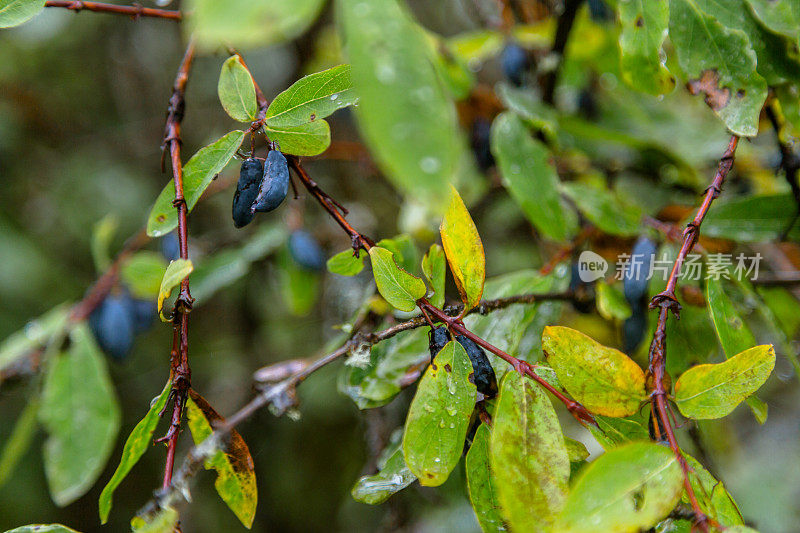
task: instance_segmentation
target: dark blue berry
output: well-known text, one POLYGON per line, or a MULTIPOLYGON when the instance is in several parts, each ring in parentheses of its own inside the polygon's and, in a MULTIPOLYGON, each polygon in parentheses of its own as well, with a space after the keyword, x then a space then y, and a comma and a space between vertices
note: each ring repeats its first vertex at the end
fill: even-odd
POLYGON ((501 54, 501 63, 504 74, 515 86, 522 86, 524 82, 524 77, 529 65, 529 59, 526 50, 514 43, 511 43, 506 45, 501 54))
POLYGON ((289 181, 289 172, 287 160, 281 152, 277 150, 271 150, 268 154, 264 169, 263 178, 256 198, 251 208, 251 213, 260 212, 268 212, 273 210, 280 205, 288 193, 289 181))
POLYGON ((237 188, 233 199, 232 214, 235 227, 239 228, 243 227, 251 222, 254 216, 251 208, 255 201, 259 191, 259 185, 263 179, 264 171, 264 164, 258 159, 251 158, 243 161, 240 171, 240 176, 237 184, 237 188))
POLYGON ((178 259, 180 254, 179 243, 177 233, 173 231, 161 238, 161 254, 169 261, 178 259))
POLYGON ((636 351, 643 339, 647 328, 647 309, 646 304, 638 303, 631 305, 633 315, 624 321, 623 326, 623 351, 628 354, 632 354, 636 351))
POLYGON ((580 313, 587 314, 593 312, 595 307, 595 291, 594 284, 585 282, 580 279, 580 267, 576 261, 572 266, 569 288, 573 297, 571 302, 574 309, 580 313))
POLYGON ((289 235, 288 245, 291 256, 298 265, 308 270, 317 271, 321 271, 325 269, 326 265, 326 258, 322 249, 314 237, 306 231, 300 230, 296 230, 289 235))
POLYGON ((487 398, 491 398, 497 395, 498 388, 495 374, 490 362, 483 349, 473 341, 467 337, 459 334, 456 339, 464 348, 472 363, 474 382, 478 391, 487 398))
POLYGON ((118 360, 124 359, 130 351, 133 344, 135 324, 135 313, 132 298, 126 294, 110 295, 92 312, 89 318, 89 324, 101 349, 107 354, 118 360))
POLYGON ((473 122, 471 136, 471 143, 474 155, 479 166, 484 172, 494 166, 495 162, 493 155, 490 148, 490 137, 491 123, 483 117, 479 117, 473 122))
POLYGON ((640 237, 635 243, 632 249, 630 258, 623 275, 623 288, 626 299, 631 305, 640 305, 642 301, 647 299, 650 271, 657 249, 657 244, 646 237, 640 237))
POLYGON ((156 315, 156 306, 155 301, 135 299, 132 302, 134 321, 134 330, 137 333, 147 330, 151 325, 156 315))
POLYGON ((451 339, 450 335, 446 327, 435 327, 429 331, 429 348, 432 363, 435 357, 451 339))

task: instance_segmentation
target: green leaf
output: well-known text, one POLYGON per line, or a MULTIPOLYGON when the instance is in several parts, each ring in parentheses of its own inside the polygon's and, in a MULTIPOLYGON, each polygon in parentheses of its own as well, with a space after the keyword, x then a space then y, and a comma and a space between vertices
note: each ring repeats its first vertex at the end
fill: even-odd
POLYGON ((32 439, 36 432, 37 426, 37 420, 39 405, 39 398, 34 398, 29 400, 16 422, 7 441, 6 441, 0 454, 0 488, 9 479, 19 461, 30 447, 32 439))
POLYGON ((330 146, 330 127, 326 120, 320 119, 313 122, 306 123, 299 126, 285 127, 273 127, 267 124, 264 127, 264 131, 271 141, 278 143, 280 151, 286 154, 302 156, 311 156, 321 154, 330 146))
POLYGON ((8 367, 34 350, 43 348, 50 344, 52 340, 60 338, 64 330, 69 324, 70 304, 62 304, 55 307, 36 319, 27 323, 23 329, 12 334, 0 344, 0 371, 8 367))
MULTIPOLYGON (((722 525, 727 527, 745 524, 739 508, 722 483, 716 479, 693 457, 684 453, 685 458, 691 470, 689 480, 701 509, 704 513, 713 518, 722 525)), ((685 503, 690 504, 685 491, 682 498, 685 503)))
POLYGON ((340 27, 352 68, 353 81, 359 100, 356 115, 362 135, 384 173, 403 192, 426 204, 434 205, 447 194, 447 184, 451 180, 464 149, 459 135, 455 108, 438 76, 430 48, 421 29, 412 19, 405 7, 396 0, 344 0, 338 3, 340 27))
POLYGON ((44 449, 44 465, 52 500, 59 506, 64 506, 74 501, 88 491, 100 475, 113 448, 120 425, 120 410, 103 356, 96 344, 86 324, 82 323, 70 332, 70 346, 67 352, 56 355, 49 363, 44 381, 39 417, 48 434, 44 449))
MULTIPOLYGON (((756 342, 752 333, 735 308, 733 303, 724 291, 720 280, 712 276, 706 282, 706 298, 711 318, 724 352, 727 358, 754 346, 756 342)), ((767 412, 767 406, 764 402, 753 396, 748 398, 747 402, 759 423, 763 424, 766 420, 767 412)))
POLYGON ((119 220, 114 214, 109 214, 95 224, 92 230, 91 247, 92 257, 94 261, 95 267, 98 272, 103 272, 110 266, 111 262, 109 250, 111 242, 119 225, 119 220))
POLYGON ((362 476, 351 490, 352 497, 359 502, 371 505, 381 504, 394 494, 405 488, 414 482, 417 478, 406 465, 402 450, 398 448, 388 459, 378 473, 370 476, 362 476))
POLYGON ((504 523, 496 485, 491 471, 489 450, 490 430, 485 424, 480 424, 474 436, 471 447, 466 455, 465 464, 468 490, 471 505, 484 533, 506 531, 507 527, 504 523))
POLYGON ((497 95, 508 109, 523 119, 524 124, 542 133, 550 144, 554 147, 558 145, 557 127, 558 117, 556 111, 536 97, 532 91, 522 88, 517 88, 502 81, 497 87, 497 95))
POLYGON ((80 533, 75 530, 60 524, 33 524, 29 525, 23 526, 10 530, 8 530, 4 533, 80 533))
POLYGON ((448 48, 461 58, 473 65, 498 54, 502 50, 504 43, 504 37, 502 33, 496 30, 481 29, 458 34, 447 39, 447 44, 448 48))
POLYGON ((650 443, 636 442, 619 447, 607 452, 583 469, 573 486, 563 510, 553 530, 564 533, 593 532, 625 532, 649 529, 672 510, 679 500, 683 484, 682 472, 675 456, 669 448, 650 443))
POLYGON ((641 368, 625 354, 615 349, 601 345, 589 337, 573 329, 557 326, 549 326, 544 329, 542 344, 545 355, 558 376, 560 382, 571 395, 593 413, 614 417, 623 417, 636 413, 641 403, 646 400, 644 374, 641 368))
POLYGON ((170 320, 163 312, 163 306, 165 299, 169 297, 173 289, 179 285, 193 270, 193 266, 190 260, 179 259, 170 262, 163 275, 158 293, 157 308, 162 321, 167 322, 170 320))
POLYGON ((466 311, 476 306, 480 301, 483 291, 485 279, 485 258, 483 246, 476 227, 463 201, 455 188, 451 186, 449 201, 440 229, 443 248, 455 282, 465 306, 466 311))
POLYGON ((520 118, 510 112, 503 112, 495 120, 491 129, 491 149, 497 161, 503 183, 534 227, 545 236, 555 240, 564 240, 571 236, 576 229, 564 212, 559 195, 559 180, 552 162, 549 150, 539 141, 532 137, 520 118))
POLYGON ((221 2, 217 0, 188 0, 180 7, 184 13, 192 13, 185 20, 182 26, 186 38, 195 37, 199 50, 206 52, 213 52, 224 45, 243 50, 266 46, 290 40, 304 32, 318 16, 324 4, 324 0, 294 0, 290 2, 274 1, 228 0, 221 2))
POLYGON ((392 253, 387 249, 376 246, 369 249, 373 272, 378 290, 383 298, 399 310, 408 312, 413 311, 416 306, 416 300, 426 295, 426 289, 424 283, 421 279, 408 273, 397 265, 392 253))
POLYGON ((419 479, 422 486, 438 486, 445 482, 461 457, 471 415, 477 396, 476 388, 469 378, 473 371, 469 358, 460 343, 451 341, 437 354, 433 363, 429 366, 421 380, 408 412, 403 440, 403 453, 407 466, 419 479))
POLYGON ((327 269, 332 273, 347 276, 354 276, 358 274, 363 270, 365 254, 359 253, 358 257, 355 256, 352 247, 348 249, 336 254, 327 260, 327 269))
POLYGON ((775 353, 772 345, 760 345, 744 351, 719 364, 707 364, 695 366, 682 374, 675 384, 675 403, 684 416, 697 419, 712 419, 721 418, 732 412, 737 405, 760 388, 770 375, 775 363, 775 353))
POLYGON ((571 200, 575 202, 579 210, 586 218, 603 231, 612 235, 629 236, 639 235, 640 229, 641 212, 636 206, 622 205, 611 191, 600 189, 583 183, 571 182, 563 185, 563 190, 571 200))
POLYGON ((123 263, 119 276, 129 289, 132 295, 137 298, 151 300, 157 297, 163 274, 167 266, 167 262, 160 253, 148 251, 139 251, 123 263))
POLYGON ((603 448, 609 450, 627 442, 642 440, 649 440, 649 435, 647 425, 647 421, 641 421, 638 417, 626 418, 614 418, 596 415, 595 419, 597 423, 597 427, 589 426, 589 430, 603 448))
POLYGON ((800 44, 800 5, 794 0, 746 0, 756 16, 769 30, 783 34, 792 39, 796 44, 800 44))
POLYGON ((341 65, 303 77, 273 99, 266 113, 267 124, 272 127, 293 127, 327 117, 337 110, 357 103, 358 99, 352 87, 351 72, 351 65, 341 65))
POLYGON ((402 234, 389 238, 383 238, 375 244, 380 247, 385 248, 393 253, 396 261, 400 267, 410 272, 418 268, 419 260, 419 254, 414 243, 412 238, 407 234, 402 234))
MULTIPOLYGON (((238 431, 232 430, 225 451, 221 450, 205 462, 205 468, 216 470, 215 488, 222 499, 240 520, 245 527, 251 528, 255 515, 257 500, 257 491, 253 460, 248 448, 238 431)), ((190 390, 187 402, 187 424, 191 432, 194 443, 198 445, 213 433, 213 425, 224 420, 196 391, 190 390)))
MULTIPOLYGON (((188 210, 191 211, 210 183, 223 169, 233 157, 246 135, 245 131, 235 130, 225 135, 213 143, 199 150, 183 167, 183 188, 188 210)), ((173 204, 175 197, 174 183, 170 181, 158 196, 149 216, 147 226, 147 234, 152 237, 160 237, 170 232, 178 226, 177 212, 173 204)))
POLYGON ((307 316, 313 308, 319 295, 320 276, 316 273, 300 267, 290 256, 286 248, 279 254, 278 261, 281 293, 290 313, 295 316, 307 316))
POLYGON ((601 316, 608 320, 616 319, 617 320, 624 320, 630 317, 632 312, 628 303, 625 299, 623 292, 612 285, 608 284, 601 280, 599 280, 596 286, 596 301, 597 309, 601 316))
MULTIPOLYGON (((779 238, 789 227, 797 212, 797 207, 791 194, 753 196, 720 202, 713 205, 703 223, 703 234, 707 236, 736 240, 742 242, 761 242, 779 238)), ((795 224, 787 237, 790 241, 800 237, 800 225, 795 224)))
POLYGON ((35 16, 45 8, 45 0, 0 0, 0 28, 7 28, 19 25, 27 21, 35 16))
POLYGON ((151 405, 149 410, 145 416, 134 428, 126 440, 118 466, 111 478, 103 489, 99 498, 99 514, 101 523, 106 524, 113 502, 113 493, 146 451, 152 446, 151 440, 160 419, 160 414, 167 402, 171 388, 171 381, 168 381, 161 393, 151 405))
POLYGON ((434 243, 430 247, 428 253, 422 258, 422 270, 434 293, 429 300, 436 307, 443 308, 445 300, 445 290, 446 258, 443 250, 439 245, 434 243))
POLYGON ((218 83, 218 96, 223 107, 230 117, 240 122, 250 122, 256 119, 258 110, 255 87, 252 77, 246 66, 242 62, 240 56, 232 54, 223 64, 218 83))
POLYGON ((670 4, 670 38, 677 53, 680 66, 689 78, 688 85, 693 93, 704 93, 706 102, 733 133, 743 136, 755 136, 758 132, 758 119, 767 95, 767 83, 756 71, 757 59, 746 34, 738 30, 727 28, 710 15, 702 11, 695 0, 673 0, 670 4))
POLYGON ((546 394, 538 384, 513 371, 507 373, 502 382, 500 395, 495 412, 489 448, 491 468, 501 506, 512 530, 530 532, 548 531, 554 517, 561 509, 566 498, 570 471, 570 462, 557 416, 546 394))
POLYGON ((662 47, 667 34, 669 18, 669 4, 667 0, 620 0, 617 5, 621 27, 619 42, 621 51, 621 63, 620 67, 623 80, 634 89, 656 95, 669 93, 674 89, 675 79, 664 65, 662 59, 662 47))

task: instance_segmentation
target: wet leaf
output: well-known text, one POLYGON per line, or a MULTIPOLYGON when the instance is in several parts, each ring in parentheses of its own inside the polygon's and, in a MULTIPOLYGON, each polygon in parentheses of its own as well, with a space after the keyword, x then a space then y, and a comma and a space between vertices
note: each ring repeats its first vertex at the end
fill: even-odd
POLYGON ((763 22, 765 26, 771 30, 785 35, 793 40, 796 44, 800 44, 800 5, 794 0, 746 0, 758 19, 763 22))
POLYGON ((428 253, 422 258, 422 269, 425 276, 429 283, 434 294, 428 300, 436 307, 443 308, 445 300, 445 290, 446 258, 443 250, 439 245, 434 243, 430 247, 428 253))
MULTIPOLYGON (((225 135, 213 143, 200 149, 183 167, 183 188, 188 210, 191 211, 210 183, 224 168, 233 157, 244 139, 246 131, 235 130, 225 135)), ((175 189, 174 184, 171 179, 158 196, 149 216, 147 226, 147 234, 152 237, 159 237, 167 234, 177 227, 178 220, 176 208, 172 205, 175 198, 175 189)))
POLYGON ((629 236, 638 235, 642 213, 637 207, 622 204, 611 191, 598 188, 582 183, 573 182, 563 185, 563 189, 567 196, 573 200, 582 214, 595 225, 605 232, 614 235, 629 236))
POLYGON ((636 413, 641 403, 646 400, 644 374, 641 368, 625 354, 615 349, 601 345, 589 337, 577 331, 566 327, 551 326, 545 328, 542 339, 543 350, 548 361, 555 371, 562 385, 573 397, 593 413, 614 417, 623 417, 636 413))
POLYGON ((760 345, 744 351, 719 364, 706 364, 693 367, 682 374, 675 384, 675 403, 684 416, 697 419, 714 419, 726 416, 741 402, 760 388, 770 375, 775 363, 775 353, 772 345, 760 345))
POLYGON ((32 524, 30 525, 23 526, 6 531, 5 533, 80 533, 75 530, 60 524, 32 524))
POLYGON ((159 414, 166 404, 171 388, 171 381, 168 381, 161 393, 151 404, 150 408, 145 416, 132 430, 125 443, 119 463, 113 475, 104 488, 99 498, 99 512, 101 523, 106 524, 113 502, 113 493, 146 451, 152 446, 152 438, 160 418, 159 414))
POLYGON ((167 322, 170 320, 163 312, 163 306, 164 302, 170 295, 173 289, 179 285, 193 270, 193 263, 189 260, 179 259, 170 262, 163 275, 158 293, 157 308, 162 321, 167 322))
POLYGON ((120 273, 120 277, 133 296, 140 299, 152 300, 157 297, 164 272, 168 263, 160 253, 148 251, 141 251, 136 253, 123 263, 120 273))
POLYGON ((570 462, 557 416, 546 394, 538 384, 516 372, 508 372, 502 381, 501 390, 495 413, 489 447, 491 470, 494 476, 499 501, 512 530, 531 532, 548 531, 554 517, 561 509, 567 496, 570 462))
POLYGON ((53 501, 60 506, 64 506, 76 500, 90 489, 100 475, 113 448, 120 425, 120 410, 103 355, 97 346, 87 325, 83 322, 70 331, 70 347, 66 352, 56 355, 48 362, 38 417, 49 435, 44 446, 44 463, 48 484, 53 501))
MULTIPOLYGON (((226 451, 220 450, 211 458, 206 461, 205 468, 216 470, 215 488, 222 499, 240 520, 245 527, 250 528, 254 520, 257 501, 257 490, 253 459, 245 442, 237 431, 231 430, 226 451)), ((190 390, 187 405, 187 424, 191 432, 194 443, 199 444, 209 437, 213 431, 213 424, 224 420, 196 391, 190 390)))
POLYGON ((419 278, 410 274, 398 266, 391 252, 387 249, 376 246, 369 249, 369 254, 371 259, 373 271, 378 290, 383 297, 392 305, 402 311, 412 312, 416 306, 416 300, 423 297, 426 292, 424 282, 419 278))
POLYGON ((19 25, 29 20, 41 12, 45 6, 45 0, 0 0, 0 28, 7 28, 19 25))
POLYGON ((408 412, 403 440, 403 453, 407 465, 424 486, 438 486, 445 482, 461 457, 471 414, 477 397, 476 387, 470 380, 473 369, 465 350, 458 342, 450 341, 436 356, 434 362, 427 369, 420 382, 408 412))
POLYGON ((293 127, 327 117, 337 110, 355 104, 358 100, 352 87, 351 72, 351 65, 340 65, 329 69, 303 77, 273 99, 269 106, 266 115, 267 124, 272 127, 293 127))
POLYGON ((302 156, 311 156, 321 154, 330 146, 330 128, 328 123, 321 119, 313 122, 309 122, 298 126, 284 127, 265 125, 264 130, 270 140, 277 143, 282 153, 302 156))
POLYGON ((421 29, 411 17, 404 5, 395 0, 345 0, 339 3, 340 29, 352 67, 353 84, 360 99, 356 114, 362 135, 384 173, 404 193, 432 207, 447 194, 447 187, 462 156, 463 144, 459 137, 455 108, 440 80, 434 64, 435 59, 421 29))
POLYGON ((688 85, 691 93, 705 93, 705 101, 733 133, 743 136, 755 136, 758 132, 758 119, 767 95, 767 83, 756 71, 757 59, 747 36, 743 32, 727 28, 700 8, 696 0, 673 0, 670 4, 670 39, 677 53, 679 64, 688 77, 688 85))
POLYGON ((360 252, 357 258, 351 248, 348 249, 338 253, 327 260, 327 269, 332 273, 347 276, 355 276, 363 270, 364 266, 364 260, 366 255, 360 252))
POLYGON ((356 501, 371 505, 381 504, 394 494, 405 488, 414 482, 417 478, 406 465, 402 450, 398 448, 388 459, 379 472, 373 475, 361 477, 352 489, 351 494, 356 501))
POLYGON ((491 150, 497 161, 504 185, 534 227, 545 236, 555 240, 565 240, 576 231, 574 219, 565 215, 559 195, 559 180, 554 167, 550 161, 551 155, 548 149, 539 141, 533 138, 519 117, 509 112, 500 114, 494 121, 491 131, 491 150))
MULTIPOLYGON (((789 227, 797 212, 797 207, 791 194, 752 196, 715 203, 703 223, 703 235, 735 240, 741 242, 762 242, 779 238, 789 227)), ((800 238, 800 225, 795 225, 787 237, 791 240, 800 238)))
POLYGON ((667 35, 669 16, 669 4, 667 0, 620 0, 617 5, 621 27, 619 42, 621 51, 621 72, 623 80, 635 89, 656 95, 668 93, 674 89, 675 79, 666 68, 662 59, 662 47, 667 35))
POLYGON ((572 488, 563 510, 553 530, 565 533, 589 532, 626 532, 648 529, 669 513, 677 503, 683 486, 682 472, 675 456, 669 448, 649 443, 635 442, 610 450, 584 468, 572 488))
POLYGON ((483 246, 476 227, 463 201, 455 188, 451 186, 448 206, 440 227, 440 232, 444 251, 452 273, 466 310, 473 308, 480 301, 483 291, 485 276, 485 258, 483 246))
POLYGON ((507 531, 503 518, 496 485, 490 467, 489 445, 491 432, 485 424, 481 424, 478 428, 473 439, 472 444, 466 456, 465 462, 467 482, 470 502, 484 533, 507 531))

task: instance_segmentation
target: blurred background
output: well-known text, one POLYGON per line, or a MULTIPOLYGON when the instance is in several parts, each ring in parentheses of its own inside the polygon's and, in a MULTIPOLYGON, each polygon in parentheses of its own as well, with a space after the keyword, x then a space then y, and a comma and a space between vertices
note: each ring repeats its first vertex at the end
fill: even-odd
MULTIPOLYGON (((178 25, 168 21, 49 9, 32 21, 0 35, 0 340, 60 303, 78 301, 98 275, 91 257, 93 227, 111 213, 119 224, 111 248, 115 252, 144 225, 152 203, 170 176, 160 172, 160 146, 171 85, 185 47, 178 25)), ((222 415, 232 413, 252 396, 251 375, 259 367, 282 360, 320 354, 373 289, 369 272, 350 278, 327 273, 313 278, 313 295, 287 294, 285 232, 301 227, 311 232, 330 256, 348 247, 349 242, 307 194, 240 231, 230 221, 231 186, 200 203, 189 217, 190 257, 197 262, 271 231, 257 257, 206 290, 190 320, 190 355, 193 385, 222 415)), ((338 364, 315 374, 300 387, 300 420, 260 412, 239 428, 255 460, 260 499, 253 531, 478 531, 464 488, 463 463, 442 489, 413 486, 377 507, 354 502, 349 491, 360 475, 373 473, 376 456, 392 431, 403 423, 413 386, 383 408, 363 411, 337 388, 338 364)), ((566 134, 558 171, 571 179, 610 182, 619 196, 655 216, 664 206, 694 207, 727 143, 724 128, 701 102, 680 89, 660 100, 626 90, 618 78, 614 18, 592 17, 583 8, 556 96, 562 110, 645 142, 645 148, 566 134), (667 147, 693 170, 688 173, 659 147, 667 147)), ((780 356, 775 372, 759 396, 769 404, 769 419, 761 427, 743 406, 727 419, 703 424, 690 450, 700 441, 708 454, 705 463, 727 486, 747 518, 763 532, 793 532, 800 517, 800 391, 790 365, 780 356)), ((100 531, 96 500, 118 461, 124 440, 167 380, 171 327, 157 322, 137 339, 132 352, 123 362, 108 359, 123 415, 119 439, 103 475, 90 493, 63 509, 49 499, 41 458, 41 432, 0 491, 0 530, 28 523, 61 522, 82 532, 100 531)), ((377 240, 407 231, 424 251, 435 237, 436 223, 402 198, 380 175, 361 144, 349 110, 331 116, 333 146, 305 165, 315 180, 349 209, 353 225, 377 240)), ((542 266, 557 248, 542 244, 501 185, 495 169, 489 167, 476 185, 471 209, 486 248, 489 276, 542 266)), ((326 5, 317 21, 293 42, 245 52, 246 63, 269 99, 303 75, 341 62, 332 6, 326 5)), ((234 127, 218 103, 216 86, 225 51, 196 58, 188 86, 183 133, 184 159, 234 127)), ((779 156, 771 130, 751 142, 743 142, 726 193, 774 193, 789 190, 775 171, 779 156)), ((466 0, 430 1, 408 1, 419 23, 444 36, 500 24, 495 2, 466 0)), ((153 447, 118 489, 107 531, 126 531, 130 518, 160 484, 165 452, 153 447)), ((180 508, 184 532, 237 531, 242 527, 213 490, 214 473, 202 472, 192 490, 193 503, 180 508)), ((574 327, 609 345, 621 347, 620 323, 564 305, 555 311, 551 322, 574 327)), ((0 386, 0 443, 5 441, 38 380, 32 377, 0 386)), ((490 89, 504 77, 496 56, 472 67, 481 87, 490 89)), ((609 237, 590 243, 593 250, 627 251, 634 240, 609 237)), ((601 449, 566 416, 562 417, 566 433, 583 439, 594 454, 601 449)), ((468 136, 477 103, 467 98, 459 106, 468 136)), ((217 180, 230 184, 239 174, 232 164, 217 180)), ((180 440, 179 458, 191 442, 187 432, 180 440)), ((637 361, 646 361, 640 345, 637 361)))

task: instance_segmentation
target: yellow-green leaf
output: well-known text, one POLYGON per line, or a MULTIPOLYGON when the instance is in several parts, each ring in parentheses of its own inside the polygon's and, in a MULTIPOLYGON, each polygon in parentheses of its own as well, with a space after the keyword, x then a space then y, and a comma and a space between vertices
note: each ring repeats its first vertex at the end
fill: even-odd
POLYGON ((369 253, 373 269, 373 273, 379 293, 392 305, 402 311, 411 312, 416 306, 416 300, 426 295, 425 283, 419 278, 410 274, 398 266, 392 253, 387 249, 376 246, 370 249, 369 253))
POLYGON ((330 127, 326 120, 321 119, 306 123, 297 126, 283 127, 264 125, 264 131, 270 140, 277 143, 281 152, 301 156, 310 156, 317 155, 325 151, 330 144, 330 127))
POLYGON ((352 247, 338 253, 328 259, 326 264, 328 270, 332 273, 347 276, 355 276, 363 270, 364 266, 364 261, 365 255, 359 252, 358 258, 355 256, 352 247))
POLYGON ((552 529, 561 533, 594 533, 600 531, 608 533, 625 533, 649 529, 672 510, 679 500, 683 484, 682 472, 674 454, 669 448, 650 443, 635 442, 612 449, 585 467, 572 487, 564 508, 552 529))
POLYGON ((566 499, 570 472, 570 463, 562 432, 555 412, 545 392, 538 384, 514 371, 509 371, 503 379, 499 400, 495 411, 492 434, 490 440, 490 462, 500 503, 513 531, 530 532, 548 531, 554 517, 561 509, 566 499))
POLYGON ((445 287, 446 261, 443 249, 439 245, 434 243, 422 260, 422 270, 427 279, 430 284, 433 294, 430 298, 430 302, 435 306, 440 308, 444 305, 445 297, 444 291, 445 287))
POLYGON ((436 355, 434 363, 429 366, 421 380, 408 412, 403 440, 403 453, 407 465, 423 486, 438 486, 445 482, 460 459, 469 424, 470 417, 477 397, 476 387, 470 380, 473 369, 467 353, 459 342, 451 341, 436 355))
POLYGON ((161 393, 153 403, 145 416, 134 428, 125 442, 119 464, 111 478, 103 489, 99 498, 99 512, 101 523, 106 524, 113 502, 113 493, 146 451, 150 448, 153 434, 160 419, 159 414, 166 404, 171 388, 171 381, 168 381, 161 393))
POLYGON ((465 460, 465 465, 470 503, 484 533, 507 531, 503 518, 495 480, 491 471, 489 446, 491 430, 485 424, 481 424, 476 432, 465 460))
POLYGON ((157 309, 162 321, 168 322, 169 320, 163 312, 163 306, 165 299, 169 297, 173 289, 180 284, 182 280, 188 276, 193 271, 193 266, 190 260, 179 259, 170 262, 163 276, 158 293, 157 309))
POLYGON ((303 77, 273 99, 266 113, 266 122, 270 126, 293 127, 327 117, 337 110, 355 104, 358 99, 352 87, 350 65, 339 65, 332 68, 303 77))
MULTIPOLYGON (((239 433, 232 429, 226 451, 220 450, 204 464, 206 468, 218 471, 215 487, 220 496, 239 519, 245 527, 250 528, 254 520, 257 501, 257 490, 253 459, 245 442, 239 433)), ((190 396, 187 402, 187 410, 188 426, 195 444, 200 444, 213 433, 213 424, 224 419, 195 391, 190 390, 190 396)))
POLYGON ((137 516, 131 520, 131 527, 134 533, 173 533, 179 518, 178 512, 173 507, 167 506, 158 510, 154 515, 147 517, 147 519, 137 516))
MULTIPOLYGON (((198 150, 183 167, 183 191, 188 210, 191 211, 213 179, 219 174, 233 157, 244 139, 246 131, 235 130, 225 135, 213 143, 198 150)), ((147 234, 152 237, 160 237, 172 231, 177 225, 178 221, 176 208, 172 205, 175 198, 175 183, 171 180, 160 193, 149 215, 147 226, 147 234)))
POLYGON ((637 412, 641 403, 646 400, 644 374, 641 368, 626 355, 618 350, 604 346, 584 334, 569 328, 557 326, 549 326, 544 329, 542 340, 542 346, 546 357, 565 389, 577 400, 593 413, 614 417, 628 416, 637 412))
POLYGON ((135 254, 125 261, 121 267, 120 276, 134 297, 141 299, 153 300, 158 294, 161 281, 167 263, 162 254, 150 251, 140 251, 135 254))
POLYGON ((232 55, 223 64, 218 83, 218 96, 223 107, 230 117, 241 122, 249 122, 255 120, 258 110, 257 106, 255 86, 250 73, 243 63, 238 55, 232 55))
POLYGON ((440 227, 440 232, 445 253, 458 290, 465 305, 465 310, 469 310, 477 305, 482 296, 485 278, 485 258, 483 246, 476 227, 463 201, 455 188, 451 186, 449 203, 440 227))
POLYGON ((0 0, 0 28, 6 28, 19 25, 27 21, 42 11, 45 6, 45 0, 0 0))
POLYGON ((664 94, 672 91, 675 85, 675 79, 663 64, 661 48, 668 32, 669 12, 669 4, 667 0, 620 0, 617 4, 621 27, 619 42, 621 51, 621 72, 623 80, 633 88, 655 95, 664 94))
POLYGON ((714 419, 726 416, 741 402, 761 387, 770 375, 775 363, 775 353, 772 345, 760 345, 744 351, 722 363, 700 365, 693 367, 682 374, 675 384, 675 402, 683 415, 694 419, 714 419))

